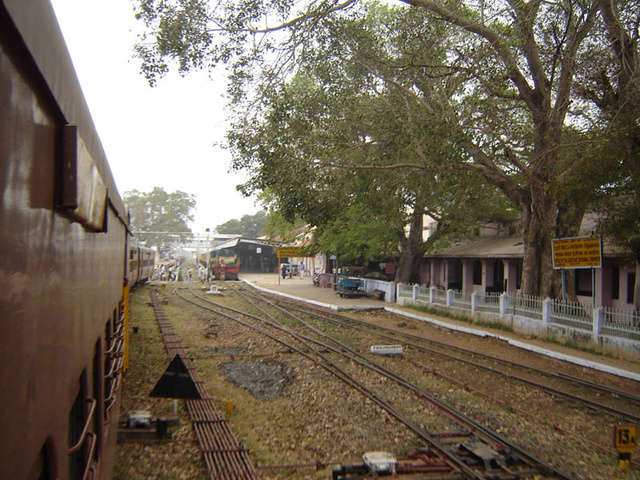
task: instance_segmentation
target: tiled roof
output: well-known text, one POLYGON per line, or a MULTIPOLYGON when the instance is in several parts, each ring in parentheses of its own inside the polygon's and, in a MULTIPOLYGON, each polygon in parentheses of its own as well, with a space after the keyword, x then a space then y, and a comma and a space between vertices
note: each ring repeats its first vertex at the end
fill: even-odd
MULTIPOLYGON (((456 243, 438 252, 429 252, 423 256, 426 258, 522 258, 524 254, 524 243, 521 235, 515 235, 513 236, 488 236, 478 237, 472 240, 467 240, 456 243)), ((625 253, 622 248, 611 243, 604 239, 603 242, 603 253, 605 257, 624 257, 625 253)))
POLYGON ((459 242, 439 252, 432 252, 425 254, 425 257, 444 258, 450 257, 461 258, 519 258, 523 257, 524 251, 524 244, 521 236, 488 236, 484 237, 479 237, 474 240, 459 242))

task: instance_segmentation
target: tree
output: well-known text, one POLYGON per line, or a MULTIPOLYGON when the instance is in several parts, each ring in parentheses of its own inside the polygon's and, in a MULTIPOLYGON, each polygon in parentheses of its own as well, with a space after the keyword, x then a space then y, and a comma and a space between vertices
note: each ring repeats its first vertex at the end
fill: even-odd
POLYGON ((236 234, 245 237, 257 239, 263 236, 266 222, 266 211, 259 211, 253 215, 244 215, 239 219, 232 219, 216 227, 216 232, 223 234, 236 234))
MULTIPOLYGON (((447 124, 451 146, 457 149, 461 167, 479 172, 489 182, 499 188, 518 208, 523 226, 524 253, 523 291, 530 294, 552 295, 554 275, 551 266, 551 239, 577 229, 583 209, 574 207, 573 199, 586 191, 590 195, 604 184, 602 177, 586 176, 592 183, 587 190, 574 179, 588 167, 593 146, 587 109, 574 109, 580 102, 580 92, 589 87, 589 72, 599 39, 605 36, 612 51, 618 51, 619 66, 637 54, 637 44, 626 41, 634 35, 620 35, 617 20, 621 18, 632 33, 640 11, 634 1, 613 4, 604 0, 555 2, 528 1, 464 2, 455 3, 432 0, 405 0, 397 11, 399 16, 425 18, 422 23, 409 21, 410 31, 398 23, 378 36, 402 38, 406 31, 414 49, 391 51, 393 63, 371 61, 367 66, 382 79, 388 68, 421 74, 425 82, 445 71, 458 73, 462 83, 456 95, 443 97, 419 85, 406 91, 414 93, 426 110, 441 112, 447 124), (421 55, 433 45, 420 42, 420 27, 426 32, 435 25, 448 25, 451 33, 439 62, 421 55), (579 145, 567 143, 568 138, 582 141, 579 145)), ((223 8, 208 11, 206 0, 184 1, 170 7, 166 2, 141 1, 139 13, 155 41, 139 47, 150 79, 167 68, 166 58, 178 59, 182 71, 221 61, 233 62, 230 92, 235 102, 241 102, 243 92, 255 92, 258 99, 272 88, 277 77, 290 74, 285 67, 305 58, 306 49, 315 42, 322 25, 334 18, 358 18, 354 1, 306 3, 301 7, 285 2, 226 1, 223 8), (257 88, 247 88, 247 83, 258 80, 257 88), (269 31, 278 31, 279 35, 267 37, 269 31)), ((632 64, 626 78, 638 79, 638 67, 632 64)), ((629 115, 624 120, 627 130, 638 116, 629 115)))
MULTIPOLYGON (((356 36, 360 43, 375 43, 375 31, 381 28, 371 19, 364 19, 357 28, 350 24, 333 25, 318 40, 317 48, 308 50, 299 72, 291 81, 264 95, 263 109, 252 118, 242 117, 229 133, 236 168, 249 169, 251 180, 241 187, 248 194, 269 190, 273 204, 288 219, 300 216, 315 227, 316 249, 340 255, 347 262, 394 258, 399 262, 398 281, 409 281, 427 246, 423 239, 422 218, 426 213, 439 220, 442 227, 436 239, 443 242, 450 234, 476 230, 478 222, 497 219, 486 213, 509 207, 499 200, 492 186, 480 185, 480 177, 474 172, 451 168, 447 158, 453 154, 438 127, 442 122, 439 116, 430 114, 412 95, 405 95, 402 75, 394 76, 393 82, 382 81, 367 69, 357 65, 371 55, 351 52, 344 48, 356 36), (426 135, 424 124, 430 125, 426 135)), ((389 14, 381 10, 379 15, 384 18, 389 14)))
POLYGON ((602 147, 597 153, 606 165, 609 180, 599 192, 598 203, 602 220, 600 226, 601 232, 627 250, 636 267, 634 295, 636 310, 640 310, 640 121, 640 61, 638 27, 640 20, 640 3, 629 2, 636 10, 630 10, 617 3, 600 0, 599 7, 605 28, 601 35, 602 41, 594 45, 592 68, 585 72, 583 85, 580 92, 586 101, 596 105, 599 117, 595 118, 603 139, 602 147))
POLYGON ((131 225, 135 236, 143 243, 150 246, 167 247, 175 243, 177 238, 188 239, 191 231, 187 224, 193 221, 193 211, 196 205, 195 196, 179 191, 168 193, 161 187, 155 187, 148 193, 133 190, 124 193, 124 201, 128 205, 131 225))

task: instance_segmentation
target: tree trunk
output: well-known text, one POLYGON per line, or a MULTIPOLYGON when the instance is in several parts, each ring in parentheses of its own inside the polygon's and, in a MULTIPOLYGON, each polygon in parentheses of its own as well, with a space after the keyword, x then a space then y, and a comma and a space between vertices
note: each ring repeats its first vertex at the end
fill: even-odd
POLYGON ((424 243, 422 238, 423 230, 423 209, 417 206, 411 215, 408 234, 403 236, 401 240, 401 253, 399 261, 398 269, 396 273, 396 282, 403 283, 412 283, 415 279, 417 267, 424 254, 424 243))
POLYGON ((634 305, 636 312, 640 312, 640 260, 636 260, 635 269, 635 274, 634 297, 634 305))
POLYGON ((553 276, 551 244, 551 240, 554 236, 558 212, 557 201, 554 196, 549 193, 544 181, 538 178, 531 178, 530 192, 532 200, 527 204, 521 204, 521 209, 523 220, 523 233, 524 247, 522 292, 526 294, 547 297, 553 296, 553 276))

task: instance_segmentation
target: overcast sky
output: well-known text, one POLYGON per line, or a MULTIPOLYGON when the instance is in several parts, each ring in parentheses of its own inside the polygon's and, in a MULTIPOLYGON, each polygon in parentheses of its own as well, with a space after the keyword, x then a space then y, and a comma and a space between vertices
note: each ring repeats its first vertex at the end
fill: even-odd
POLYGON ((214 144, 224 140, 227 114, 225 110, 223 69, 216 73, 217 78, 210 80, 208 72, 195 72, 183 78, 176 74, 169 74, 152 89, 139 71, 139 61, 133 58, 133 48, 140 26, 135 23, 130 0, 51 0, 63 33, 86 99, 121 195, 132 189, 147 192, 157 185, 169 192, 180 190, 198 197, 193 232, 200 232, 246 214, 255 214, 259 209, 253 199, 244 199, 234 188, 244 177, 229 173, 230 154, 214 144))

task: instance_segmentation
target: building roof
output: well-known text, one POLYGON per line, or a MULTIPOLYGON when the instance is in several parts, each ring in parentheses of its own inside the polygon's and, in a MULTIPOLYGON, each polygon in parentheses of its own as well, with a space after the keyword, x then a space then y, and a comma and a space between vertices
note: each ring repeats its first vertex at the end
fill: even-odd
MULTIPOLYGON (((425 258, 522 258, 524 255, 524 243, 521 235, 515 235, 511 236, 488 236, 478 237, 472 240, 467 240, 458 242, 438 252, 430 252, 424 255, 425 258)), ((603 253, 604 257, 624 257, 626 253, 623 249, 603 239, 603 253)))
POLYGON ((477 239, 458 242, 442 251, 427 253, 424 257, 440 258, 522 258, 524 253, 524 245, 522 236, 517 235, 515 236, 492 236, 478 237, 477 239))
POLYGON ((216 251, 228 248, 232 248, 242 243, 243 244, 255 245, 264 246, 275 246, 273 242, 270 242, 265 240, 244 238, 240 237, 234 238, 213 246, 211 249, 212 251, 216 251))

